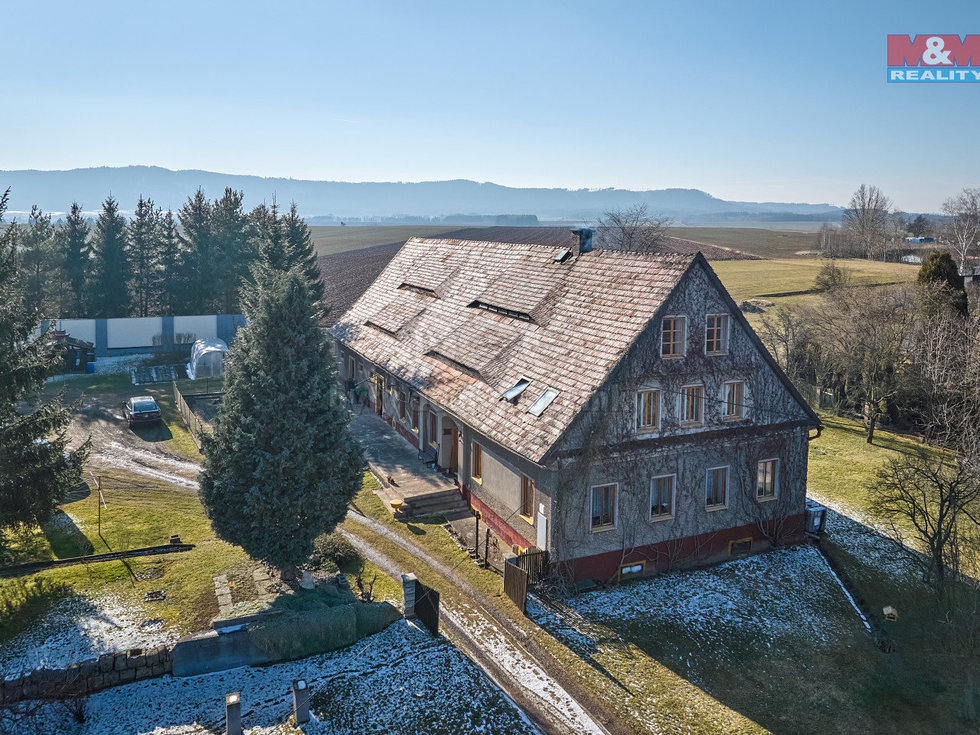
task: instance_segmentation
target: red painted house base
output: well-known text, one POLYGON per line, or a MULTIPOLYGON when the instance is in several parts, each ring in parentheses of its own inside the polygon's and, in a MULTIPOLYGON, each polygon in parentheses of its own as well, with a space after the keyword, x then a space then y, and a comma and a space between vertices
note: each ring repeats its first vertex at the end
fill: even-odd
POLYGON ((413 432, 407 429, 400 423, 394 420, 389 420, 389 422, 395 429, 398 433, 408 441, 417 449, 419 448, 419 440, 417 435, 413 432))
MULTIPOLYGON (((590 579, 607 582, 619 579, 621 570, 625 567, 641 565, 641 571, 629 573, 629 577, 650 575, 670 569, 699 566, 723 561, 735 556, 762 551, 771 546, 755 523, 719 531, 635 548, 625 554, 620 551, 609 552, 558 562, 562 569, 576 581, 590 579), (748 541, 744 546, 733 548, 733 543, 748 541)), ((804 514, 787 517, 785 522, 782 543, 797 543, 804 538, 804 514)))
POLYGON ((512 547, 517 546, 525 550, 535 545, 531 542, 524 538, 512 528, 498 515, 475 496, 464 485, 460 487, 464 498, 468 498, 471 506, 481 512, 481 521, 495 533, 507 544, 512 547))

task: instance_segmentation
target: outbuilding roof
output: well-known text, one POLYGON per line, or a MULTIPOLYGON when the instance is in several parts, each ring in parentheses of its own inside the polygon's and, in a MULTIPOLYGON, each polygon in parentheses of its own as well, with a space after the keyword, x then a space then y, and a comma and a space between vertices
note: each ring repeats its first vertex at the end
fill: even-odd
POLYGON ((697 254, 650 254, 598 249, 563 259, 555 257, 565 248, 534 244, 504 244, 484 241, 413 238, 407 241, 372 285, 330 330, 340 341, 489 438, 531 461, 540 462, 649 322, 693 262, 697 254))

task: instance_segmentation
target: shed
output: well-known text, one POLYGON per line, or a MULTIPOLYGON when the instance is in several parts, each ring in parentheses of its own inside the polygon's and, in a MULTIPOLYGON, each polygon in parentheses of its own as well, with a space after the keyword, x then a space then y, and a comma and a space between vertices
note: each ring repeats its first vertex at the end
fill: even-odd
POLYGON ((213 339, 200 339, 194 342, 192 347, 190 361, 187 365, 187 371, 189 379, 212 378, 224 377, 224 357, 228 350, 228 346, 223 340, 215 338, 213 339))

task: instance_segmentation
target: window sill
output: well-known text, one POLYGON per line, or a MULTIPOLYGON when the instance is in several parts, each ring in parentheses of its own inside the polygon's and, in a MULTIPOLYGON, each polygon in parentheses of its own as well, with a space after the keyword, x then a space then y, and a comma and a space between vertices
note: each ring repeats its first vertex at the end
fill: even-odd
POLYGON ((681 359, 687 356, 685 354, 671 355, 666 355, 662 354, 661 357, 662 359, 669 360, 681 359))
POLYGON ((706 512, 712 512, 724 510, 727 510, 728 508, 727 504, 721 504, 717 505, 710 505, 706 506, 706 512))
POLYGON ((728 423, 733 423, 744 420, 746 416, 739 415, 734 416, 722 416, 722 421, 728 423))
POLYGON ((654 427, 647 427, 641 428, 636 430, 635 434, 639 437, 646 437, 654 435, 660 432, 660 426, 654 427))
POLYGON ((471 480, 476 483, 480 485, 482 485, 482 475, 481 477, 471 476, 471 480))
POLYGON ((699 428, 704 426, 702 421, 692 421, 688 422, 679 422, 680 428, 699 428))
POLYGON ((527 523, 533 527, 534 526, 534 522, 533 517, 519 513, 519 517, 527 523))
POLYGON ((652 516, 650 520, 653 523, 655 523, 674 520, 674 515, 666 515, 652 516))
POLYGON ((616 530, 616 526, 613 524, 611 525, 596 526, 591 528, 591 533, 601 533, 616 530))
POLYGON ((770 502, 777 500, 777 496, 773 495, 771 496, 757 497, 757 502, 761 503, 770 502))
POLYGON ((724 351, 714 351, 710 352, 706 351, 705 355, 709 357, 726 356, 730 353, 726 350, 724 351))

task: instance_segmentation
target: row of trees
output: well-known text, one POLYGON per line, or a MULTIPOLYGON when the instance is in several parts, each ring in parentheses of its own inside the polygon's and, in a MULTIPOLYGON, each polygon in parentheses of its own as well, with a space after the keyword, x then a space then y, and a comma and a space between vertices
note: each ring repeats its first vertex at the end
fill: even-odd
POLYGON ((944 202, 941 218, 927 218, 921 214, 913 218, 894 208, 891 200, 876 186, 862 184, 853 194, 842 216, 842 227, 838 229, 825 225, 818 234, 818 247, 828 257, 861 257, 873 260, 889 260, 906 247, 905 237, 931 236, 950 249, 959 265, 976 254, 980 237, 980 188, 966 188, 944 202))
POLYGON ((93 226, 88 223, 78 202, 72 204, 64 223, 52 224, 52 217, 35 206, 24 225, 9 231, 20 263, 28 305, 50 318, 117 317, 239 312, 239 290, 251 277, 251 269, 265 248, 273 252, 270 257, 300 262, 308 277, 315 273, 316 265, 310 230, 293 203, 284 215, 275 203, 244 211, 242 192, 227 188, 219 199, 209 200, 200 188, 177 213, 161 210, 151 199, 140 197, 128 223, 114 197, 107 197, 93 226))

